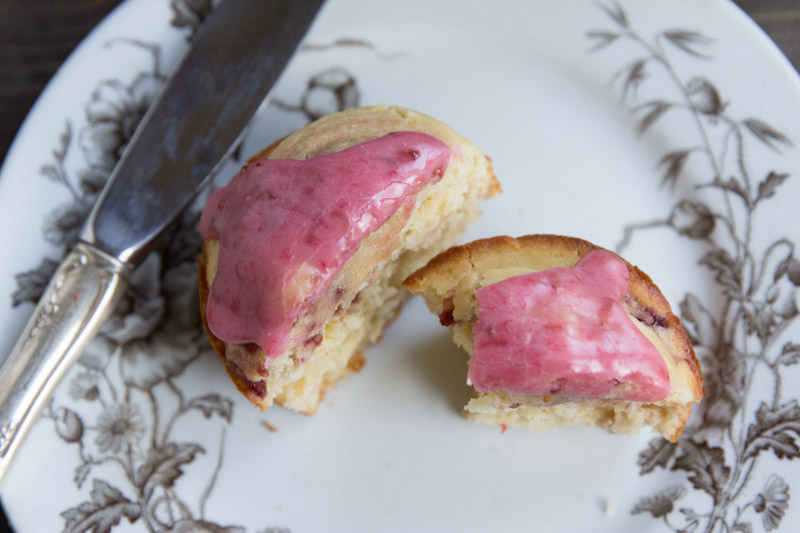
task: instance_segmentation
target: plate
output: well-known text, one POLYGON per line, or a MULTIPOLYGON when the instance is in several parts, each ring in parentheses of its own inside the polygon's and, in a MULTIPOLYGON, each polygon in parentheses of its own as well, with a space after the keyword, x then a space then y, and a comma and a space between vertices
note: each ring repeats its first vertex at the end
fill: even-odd
MULTIPOLYGON (((554 233, 578 236, 619 251, 656 280, 691 335, 705 373, 707 395, 677 445, 646 434, 617 437, 589 427, 536 432, 470 424, 460 414, 467 397, 465 358, 419 300, 411 300, 379 345, 369 348, 365 369, 340 383, 313 418, 271 407, 262 416, 234 391, 200 329, 195 295, 196 205, 136 273, 125 301, 57 391, 1 487, 4 506, 18 531, 465 531, 762 531, 798 529, 800 517, 790 502, 790 486, 800 484, 800 474, 790 460, 800 456, 798 287, 800 283, 798 150, 800 105, 798 76, 771 42, 730 2, 665 1, 464 2, 330 0, 277 86, 273 101, 217 183, 230 179, 242 158, 322 114, 356 105, 391 103, 417 109, 447 122, 491 156, 505 193, 484 203, 484 214, 463 239, 501 234, 554 233)), ((207 10, 204 2, 127 0, 92 33, 61 69, 29 115, 4 165, 0 185, 4 259, 0 268, 3 353, 8 353, 53 267, 63 254, 148 102, 180 57, 207 10)))

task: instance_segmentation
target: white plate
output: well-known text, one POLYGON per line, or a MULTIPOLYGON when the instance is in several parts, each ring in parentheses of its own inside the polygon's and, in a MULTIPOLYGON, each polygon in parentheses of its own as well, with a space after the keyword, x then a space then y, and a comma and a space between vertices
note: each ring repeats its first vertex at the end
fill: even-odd
MULTIPOLYGON (((655 279, 692 335, 705 372, 708 395, 676 447, 648 435, 614 436, 592 428, 569 428, 542 433, 469 424, 459 415, 467 395, 465 358, 419 301, 411 301, 378 346, 370 348, 363 372, 340 383, 313 418, 273 408, 261 416, 235 392, 200 330, 195 301, 195 252, 198 242, 192 215, 135 276, 128 301, 56 392, 50 410, 35 428, 2 487, 3 504, 18 531, 132 530, 221 531, 232 525, 251 532, 290 531, 725 531, 798 530, 800 517, 789 501, 789 485, 800 486, 800 473, 789 459, 799 456, 800 326, 798 322, 800 157, 792 142, 800 141, 800 86, 797 75, 776 48, 734 5, 723 1, 593 2, 463 2, 330 0, 279 84, 276 99, 249 136, 241 153, 249 154, 307 122, 306 111, 332 112, 338 105, 393 103, 425 111, 452 125, 491 155, 505 194, 490 201, 465 239, 501 234, 564 233, 615 249, 629 235, 623 254, 655 279), (636 129, 647 115, 653 122, 641 136, 636 129)), ((32 308, 30 301, 71 238, 121 145, 155 89, 185 49, 199 1, 128 0, 100 25, 61 69, 32 111, 6 160, 0 181, 0 218, 3 222, 0 293, 23 302, 1 310, 3 354, 8 352, 32 308)), ((239 163, 231 163, 219 179, 228 180, 239 163)))

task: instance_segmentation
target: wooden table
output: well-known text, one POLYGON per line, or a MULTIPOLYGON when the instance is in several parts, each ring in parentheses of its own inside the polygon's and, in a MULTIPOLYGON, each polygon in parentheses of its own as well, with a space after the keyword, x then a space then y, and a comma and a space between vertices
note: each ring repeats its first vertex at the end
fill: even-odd
MULTIPOLYGON (((75 47, 121 0, 0 0, 0 161, 4 158, 17 131, 37 97, 56 70, 75 47)), ((755 20, 772 38, 788 57, 796 69, 800 70, 800 0, 737 0, 737 4, 755 20)), ((6 523, 4 516, 0 515, 0 531, 6 523)))

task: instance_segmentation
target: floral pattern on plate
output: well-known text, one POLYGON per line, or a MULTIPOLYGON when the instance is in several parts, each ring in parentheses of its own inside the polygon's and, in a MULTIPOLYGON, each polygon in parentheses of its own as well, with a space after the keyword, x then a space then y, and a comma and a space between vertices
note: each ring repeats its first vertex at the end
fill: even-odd
POLYGON ((676 531, 754 531, 753 520, 760 521, 764 531, 776 530, 789 505, 789 486, 781 476, 772 472, 759 493, 746 492, 761 455, 770 452, 780 459, 800 458, 800 406, 782 387, 782 369, 800 362, 800 343, 784 334, 800 315, 799 302, 800 266, 793 240, 782 236, 758 248, 751 237, 760 215, 790 175, 782 170, 753 168, 747 156, 748 143, 761 142, 774 149, 777 156, 793 142, 759 117, 738 118, 728 115, 721 90, 699 72, 683 82, 686 72, 677 72, 670 59, 671 54, 687 54, 699 60, 711 57, 713 39, 699 32, 681 28, 663 30, 649 40, 636 31, 622 6, 599 4, 614 24, 611 29, 589 31, 587 36, 595 42, 594 51, 600 51, 620 40, 634 41, 642 53, 612 78, 619 85, 623 100, 634 101, 631 110, 638 118, 637 132, 643 136, 666 113, 682 113, 699 134, 699 144, 677 147, 661 158, 662 185, 673 188, 684 176, 683 168, 688 158, 706 158, 712 171, 705 181, 694 183, 693 194, 679 200, 665 218, 628 225, 618 248, 621 253, 639 233, 664 226, 684 237, 704 242, 707 250, 698 263, 712 272, 722 301, 721 311, 691 292, 680 302, 681 319, 701 360, 707 395, 677 444, 656 438, 638 457, 642 476, 660 468, 685 472, 690 487, 707 494, 711 502, 705 510, 682 506, 675 517, 676 504, 688 491, 684 485, 673 486, 638 501, 631 513, 650 513, 676 531), (680 100, 654 99, 636 104, 636 93, 651 69, 663 69, 679 90, 680 100), (772 379, 772 397, 766 401, 757 397, 753 387, 756 372, 766 372, 772 379), (696 194, 698 190, 712 191, 719 196, 713 204, 696 194))
MULTIPOLYGON (((668 117, 684 117, 687 141, 662 152, 657 170, 663 190, 677 196, 659 216, 622 227, 618 251, 630 250, 650 232, 665 230, 702 248, 697 263, 715 282, 713 299, 689 291, 679 300, 680 315, 702 361, 708 394, 677 444, 655 438, 639 454, 636 502, 623 511, 627 518, 648 519, 654 530, 697 531, 772 531, 788 522, 791 478, 766 457, 785 463, 799 455, 800 409, 784 374, 800 360, 800 345, 796 339, 800 266, 792 237, 777 235, 766 243, 751 237, 792 176, 781 165, 794 140, 770 124, 774 116, 733 115, 726 87, 705 70, 716 56, 715 35, 684 27, 639 31, 632 4, 588 4, 585 9, 599 11, 608 25, 581 27, 574 39, 587 38, 592 53, 579 58, 584 62, 609 55, 623 41, 637 52, 609 76, 614 89, 634 118, 637 132, 645 142, 668 117), (663 96, 640 98, 656 70, 673 81, 663 96), (771 149, 770 157, 756 160, 749 148, 756 143, 771 149), (711 169, 706 175, 686 171, 692 164, 705 159, 711 169), (653 490, 655 474, 669 475, 667 483, 653 490)), ((69 374, 43 417, 59 447, 74 451, 72 503, 61 508, 64 531, 109 531, 129 527, 151 531, 244 531, 236 516, 207 511, 223 498, 219 479, 226 474, 226 436, 235 425, 234 399, 225 392, 201 388, 189 375, 213 356, 196 312, 195 264, 198 242, 195 230, 199 211, 196 206, 186 212, 132 277, 126 298, 69 374), (188 424, 203 431, 184 432, 188 424)), ((101 53, 113 55, 123 46, 139 49, 151 58, 150 65, 128 80, 104 79, 83 97, 85 125, 76 128, 68 120, 59 139, 53 139, 51 159, 39 173, 69 198, 44 218, 43 237, 56 250, 16 275, 13 306, 37 300, 62 254, 74 244, 81 224, 147 107, 168 73, 161 67, 167 44, 117 37, 101 53), (78 158, 79 165, 66 165, 68 157, 78 158)), ((368 81, 341 60, 322 62, 305 80, 304 90, 274 99, 272 108, 302 123, 336 110, 358 105, 368 95, 368 81)), ((185 45, 213 6, 212 0, 169 0, 171 29, 185 45)), ((365 38, 337 37, 321 44, 306 42, 300 52, 309 56, 328 50, 363 50, 389 62, 403 60, 402 54, 385 54, 365 38)), ((253 531, 276 533, 288 529, 272 527, 253 531)))
MULTIPOLYGON (((234 402, 216 392, 189 397, 176 380, 200 355, 212 353, 197 310, 196 260, 200 248, 196 230, 200 212, 197 206, 185 212, 131 277, 124 299, 65 379, 71 403, 52 402, 44 416, 51 421, 55 432, 65 443, 77 447, 80 461, 73 471, 76 488, 88 492, 88 499, 62 512, 65 532, 109 531, 124 519, 131 523, 142 522, 148 531, 235 533, 245 529, 234 526, 225 527, 204 518, 205 500, 211 496, 224 453, 225 425, 231 423, 234 402), (186 441, 173 429, 188 412, 199 411, 210 423, 209 431, 218 431, 221 441, 216 462, 195 512, 174 487, 177 481, 198 455, 208 453, 200 443, 186 441), (121 471, 128 484, 125 488, 104 478, 106 469, 121 471), (173 401, 163 401, 164 394, 173 396, 173 401)), ((140 47, 152 56, 152 70, 140 72, 128 85, 116 79, 100 81, 85 106, 86 125, 75 136, 68 122, 53 154, 53 162, 42 167, 41 175, 69 190, 72 200, 51 212, 45 221, 44 238, 66 253, 77 242, 78 234, 105 183, 166 76, 160 69, 160 45, 126 40, 128 46, 140 47), (75 176, 63 166, 68 151, 80 148, 85 165, 75 176)), ((303 113, 309 120, 359 104, 357 81, 342 67, 330 67, 311 78, 299 104, 279 103, 286 111, 303 113)), ((60 260, 45 256, 37 268, 16 275, 17 288, 12 297, 13 306, 37 302, 60 260)), ((172 0, 172 25, 195 31, 212 8, 210 1, 172 0)), ((268 533, 289 532, 282 528, 267 528, 268 533)))

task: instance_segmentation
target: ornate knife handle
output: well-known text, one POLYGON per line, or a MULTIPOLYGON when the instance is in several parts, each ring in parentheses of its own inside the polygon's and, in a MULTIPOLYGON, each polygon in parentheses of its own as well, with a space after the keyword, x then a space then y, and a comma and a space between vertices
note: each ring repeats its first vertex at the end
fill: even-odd
POLYGON ((4 476, 17 450, 63 376, 97 332, 124 292, 130 271, 122 262, 84 243, 79 243, 64 259, 56 271, 38 304, 22 335, 0 371, 0 482, 4 476))

